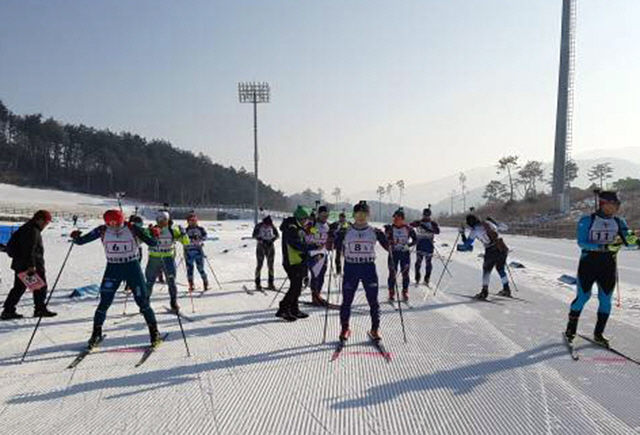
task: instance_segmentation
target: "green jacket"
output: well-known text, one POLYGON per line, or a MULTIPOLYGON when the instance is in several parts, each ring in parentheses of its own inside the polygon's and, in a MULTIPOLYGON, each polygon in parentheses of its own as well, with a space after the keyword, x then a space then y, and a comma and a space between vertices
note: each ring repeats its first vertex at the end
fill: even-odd
POLYGON ((179 227, 166 226, 162 229, 160 234, 157 238, 157 245, 149 248, 149 257, 154 258, 166 258, 175 256, 175 243, 179 242, 187 246, 190 242, 188 235, 179 227))

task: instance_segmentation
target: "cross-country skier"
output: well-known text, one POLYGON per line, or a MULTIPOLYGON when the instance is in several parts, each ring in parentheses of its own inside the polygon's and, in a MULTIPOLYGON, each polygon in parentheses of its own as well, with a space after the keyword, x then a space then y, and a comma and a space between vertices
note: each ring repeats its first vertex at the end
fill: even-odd
POLYGON ((268 290, 275 290, 274 279, 275 274, 274 271, 275 249, 274 242, 279 238, 279 234, 272 220, 271 216, 265 216, 262 221, 255 226, 253 231, 252 236, 257 241, 256 248, 256 254, 257 264, 255 272, 255 282, 256 290, 261 290, 261 272, 266 257, 267 262, 268 276, 268 290))
POLYGON ((389 272, 388 281, 388 297, 391 302, 395 301, 396 279, 399 266, 402 277, 402 297, 405 302, 409 300, 410 270, 410 259, 411 247, 417 243, 416 233, 413 228, 406 224, 404 210, 401 208, 393 213, 393 223, 385 226, 385 234, 388 240, 390 247, 388 261, 389 272))
POLYGON ((198 216, 194 213, 190 213, 187 217, 187 223, 186 234, 189 240, 184 246, 184 255, 188 281, 190 291, 194 291, 194 262, 202 279, 204 291, 208 290, 208 278, 205 270, 204 263, 206 256, 204 252, 204 242, 207 238, 207 232, 203 227, 198 225, 198 216))
MULTIPOLYGON (((5 301, 3 310, 0 319, 5 320, 19 319, 24 317, 16 312, 16 306, 26 290, 26 286, 18 275, 24 271, 31 275, 36 274, 46 283, 46 277, 44 257, 44 249, 41 234, 52 220, 51 212, 44 210, 40 210, 35 213, 32 218, 13 233, 5 249, 7 253, 12 259, 11 268, 15 273, 14 284, 5 301)), ((40 289, 33 292, 34 306, 34 317, 52 317, 58 315, 48 310, 46 303, 47 289, 46 285, 40 289)))
POLYGON ((282 236, 283 266, 288 276, 290 283, 289 289, 280 303, 276 316, 288 321, 294 321, 308 317, 309 315, 299 310, 299 298, 302 290, 303 280, 308 276, 308 271, 307 266, 309 251, 314 249, 318 246, 308 244, 305 237, 306 233, 304 227, 309 222, 309 214, 303 207, 298 206, 291 217, 285 219, 280 226, 282 236))
POLYGON ((640 242, 635 234, 629 230, 625 221, 622 217, 616 216, 619 210, 620 202, 616 192, 604 191, 599 194, 599 206, 597 212, 584 216, 579 220, 577 232, 577 240, 582 252, 578 268, 577 285, 577 296, 570 305, 569 319, 565 334, 567 339, 570 343, 575 337, 579 318, 584 306, 591 296, 593 284, 597 284, 599 305, 594 333, 594 341, 608 348, 609 340, 603 335, 611 310, 612 298, 617 279, 616 257, 620 249, 625 245, 636 245, 640 246, 640 242))
POLYGON ((490 282, 491 271, 495 267, 501 279, 503 289, 497 294, 501 296, 511 297, 511 292, 506 271, 506 264, 508 253, 508 248, 500 236, 496 225, 488 221, 481 221, 478 217, 473 214, 466 215, 466 223, 472 229, 467 237, 463 226, 460 230, 465 249, 471 249, 476 238, 485 246, 482 282, 482 289, 475 297, 481 300, 485 300, 488 296, 488 290, 490 282))
POLYGON ((435 247, 434 236, 440 233, 439 225, 431 217, 432 213, 430 208, 424 208, 422 216, 422 220, 412 222, 411 226, 415 228, 417 239, 416 253, 415 274, 415 280, 416 284, 420 284, 421 276, 421 268, 423 260, 425 264, 425 274, 424 281, 425 285, 429 286, 432 269, 432 260, 435 247))
MULTIPOLYGON (((342 272, 342 247, 337 245, 338 234, 346 232, 346 230, 350 227, 351 223, 346 220, 346 215, 343 211, 339 215, 339 220, 331 224, 330 227, 331 236, 334 241, 335 256, 335 260, 336 274, 341 276, 342 272)), ((345 237, 343 233, 342 239, 345 237)))
POLYGON ((155 246, 157 242, 139 225, 130 223, 124 224, 124 214, 118 210, 109 210, 103 214, 105 223, 83 236, 79 230, 72 231, 71 237, 76 245, 83 245, 101 238, 103 244, 107 261, 107 265, 100 288, 100 301, 94 316, 93 331, 88 344, 91 348, 102 339, 102 327, 106 318, 106 314, 114 299, 117 289, 123 281, 132 289, 135 301, 148 326, 151 344, 156 345, 160 339, 154 312, 150 306, 145 279, 140 263, 140 240, 151 246, 155 246))
POLYGON ((378 299, 378 279, 375 262, 376 258, 375 247, 379 242, 385 250, 389 250, 388 241, 383 231, 374 228, 368 225, 369 207, 365 201, 360 201, 353 209, 355 222, 346 232, 338 234, 338 243, 343 247, 345 264, 342 287, 343 291, 343 299, 340 311, 341 330, 340 337, 341 342, 347 340, 350 335, 349 323, 351 312, 351 308, 359 283, 362 282, 370 308, 371 324, 370 337, 375 340, 380 340, 380 311, 378 299))
POLYGON ((181 227, 174 227, 168 211, 159 211, 156 216, 156 228, 160 231, 157 240, 157 245, 149 247, 149 257, 145 272, 148 290, 148 296, 151 296, 155 282, 160 271, 164 273, 169 290, 171 310, 177 313, 180 309, 177 299, 175 251, 175 243, 179 242, 185 245, 189 244, 189 238, 181 227))
POLYGON ((311 274, 310 287, 312 294, 312 304, 318 306, 325 306, 328 302, 322 298, 321 293, 324 282, 328 264, 328 253, 331 249, 332 245, 332 239, 330 233, 330 228, 327 222, 329 214, 327 206, 320 206, 317 210, 315 221, 311 225, 308 231, 307 238, 308 243, 318 246, 318 254, 310 258, 309 270, 311 274))

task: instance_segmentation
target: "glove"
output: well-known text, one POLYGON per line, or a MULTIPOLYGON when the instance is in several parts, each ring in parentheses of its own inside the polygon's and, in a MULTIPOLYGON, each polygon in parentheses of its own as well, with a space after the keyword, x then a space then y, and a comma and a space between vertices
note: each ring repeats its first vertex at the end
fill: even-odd
POLYGON ((158 238, 159 237, 161 233, 161 229, 159 227, 155 226, 154 226, 150 228, 152 234, 154 238, 158 238))
POLYGON ((70 238, 74 240, 79 239, 77 238, 81 237, 81 231, 79 230, 75 230, 70 233, 70 238))
POLYGON ((610 252, 614 253, 618 253, 622 248, 624 246, 623 243, 614 243, 606 246, 607 250, 610 252))

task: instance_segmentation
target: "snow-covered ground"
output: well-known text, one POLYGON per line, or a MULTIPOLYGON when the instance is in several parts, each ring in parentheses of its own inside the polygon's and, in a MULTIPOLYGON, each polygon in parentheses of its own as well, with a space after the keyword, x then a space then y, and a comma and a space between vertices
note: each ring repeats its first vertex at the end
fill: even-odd
MULTIPOLYGON (((509 236, 506 241, 513 249, 512 259, 524 263, 528 268, 513 270, 521 301, 493 297, 491 302, 478 302, 468 298, 479 290, 479 253, 453 254, 452 279, 446 276, 435 298, 425 287, 411 288, 412 309, 403 310, 408 342, 403 343, 399 313, 383 302, 382 334, 393 361, 385 362, 365 336, 369 321, 364 293, 358 292, 352 322, 353 336, 340 358, 330 362, 339 329, 337 311, 329 311, 328 343, 322 344, 324 310, 309 308, 312 317, 289 324, 274 318, 273 295, 247 294, 241 286, 253 284, 254 242, 241 239, 251 234, 249 222, 204 223, 219 240, 207 243, 206 249, 222 286, 194 299, 194 313, 184 286, 179 287, 191 357, 187 358, 176 318, 163 311, 168 302, 167 288, 157 287, 153 299, 161 330, 170 333, 168 340, 142 367, 134 368, 149 334, 140 316, 123 316, 125 296, 120 293, 110 311, 105 326, 106 339, 101 348, 72 370, 65 369, 89 336, 96 299, 72 301, 67 297, 75 287, 99 283, 105 262, 99 242, 74 248, 50 306, 60 316, 44 320, 25 363, 17 364, 36 319, 0 323, 0 426, 3 434, 234 433, 303 433, 556 434, 628 434, 640 432, 640 386, 639 367, 606 351, 581 343, 581 361, 571 361, 560 337, 574 290, 556 281, 560 273, 575 274, 578 254, 574 242, 509 236)), ((623 307, 615 310, 608 330, 617 348, 640 359, 639 253, 624 252, 620 261, 623 307)), ((68 224, 59 222, 45 232, 48 277, 52 283, 68 249, 68 224)), ((594 297, 583 316, 580 330, 588 334, 594 325, 597 302, 594 297)), ((386 256, 379 250, 380 298, 386 298, 386 256)), ((0 254, 0 267, 5 278, 0 285, 0 299, 9 291, 8 258, 0 254)), ((30 315, 33 304, 26 294, 18 311, 30 315)), ((447 230, 438 241, 452 245, 456 232, 447 230)), ((332 300, 337 303, 336 280, 331 280, 332 300)), ((436 258, 434 281, 442 268, 436 258)), ((129 299, 126 312, 133 313, 135 306, 129 299)), ((182 267, 178 282, 187 282, 182 267)), ((438 246, 442 256, 451 248, 438 246)), ((492 292, 499 288, 494 274, 492 292)))

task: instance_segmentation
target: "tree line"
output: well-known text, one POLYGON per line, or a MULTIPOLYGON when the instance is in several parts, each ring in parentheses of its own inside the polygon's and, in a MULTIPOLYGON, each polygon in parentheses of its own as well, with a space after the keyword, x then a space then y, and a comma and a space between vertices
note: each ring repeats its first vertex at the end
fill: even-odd
MULTIPOLYGON (((82 125, 64 124, 50 118, 44 120, 41 114, 21 115, 13 114, 0 100, 0 181, 17 184, 61 189, 108 196, 124 191, 129 198, 152 202, 164 202, 184 206, 244 205, 253 203, 254 187, 253 175, 242 168, 238 170, 215 163, 208 156, 178 149, 166 140, 148 140, 136 134, 127 132, 115 133, 109 130, 92 128, 82 125)), ((287 210, 288 202, 284 194, 261 182, 259 186, 260 206, 268 209, 287 210)))

